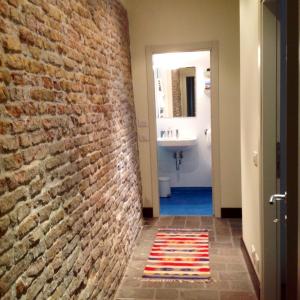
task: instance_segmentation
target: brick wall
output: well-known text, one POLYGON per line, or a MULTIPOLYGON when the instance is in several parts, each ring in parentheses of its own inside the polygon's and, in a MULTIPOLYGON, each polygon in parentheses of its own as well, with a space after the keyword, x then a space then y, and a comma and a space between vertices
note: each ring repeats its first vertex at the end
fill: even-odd
POLYGON ((182 111, 181 98, 180 79, 180 70, 178 69, 176 69, 171 71, 172 85, 172 91, 173 109, 173 117, 182 117, 182 111))
POLYGON ((137 140, 131 78, 127 14, 117 0, 0 0, 0 206, 0 299, 111 299, 122 275, 141 224, 141 194, 137 147, 137 140))

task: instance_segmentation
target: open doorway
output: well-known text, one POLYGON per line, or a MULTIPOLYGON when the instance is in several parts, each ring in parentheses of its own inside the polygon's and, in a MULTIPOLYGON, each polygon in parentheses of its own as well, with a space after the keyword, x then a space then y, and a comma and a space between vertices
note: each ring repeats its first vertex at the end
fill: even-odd
POLYGON ((160 202, 160 215, 172 215, 181 216, 196 215, 209 216, 213 214, 212 196, 211 131, 211 98, 210 51, 178 52, 153 54, 152 58, 154 75, 157 141, 157 151, 158 179, 160 202))
MULTIPOLYGON (((202 73, 204 77, 210 74, 211 87, 210 85, 211 127, 211 174, 212 206, 212 214, 217 217, 221 216, 221 188, 220 147, 219 107, 219 83, 218 42, 210 41, 212 42, 202 42, 190 44, 176 45, 146 46, 147 67, 148 99, 150 150, 150 159, 151 171, 150 169, 153 212, 153 216, 156 217, 160 216, 159 178, 159 170, 158 159, 159 155, 158 150, 158 145, 161 132, 158 128, 157 119, 157 110, 155 98, 155 74, 153 66, 153 56, 157 54, 193 53, 200 52, 206 52, 210 54, 210 70, 205 70, 206 74, 202 73)), ((197 117, 171 117, 174 122, 174 130, 171 134, 176 137, 176 128, 176 123, 180 118, 184 121, 189 122, 197 117)), ((174 169, 179 162, 180 156, 176 158, 172 157, 172 152, 169 158, 172 163, 174 169)), ((167 121, 167 118, 160 118, 162 122, 167 121)), ((184 161, 181 161, 179 167, 183 167, 184 161)), ((186 125, 187 133, 189 132, 189 126, 186 125)), ((203 137, 207 139, 206 135, 203 130, 203 137)), ((197 107, 195 106, 195 113, 197 113, 197 107)), ((184 67, 192 67, 190 64, 184 67)), ((204 129, 210 129, 207 125, 204 129)), ((194 83, 196 87, 197 78, 194 83)), ((193 113, 193 108, 189 111, 193 113)), ((207 88, 209 83, 207 79, 207 88)), ((184 130, 180 133, 184 134, 184 130)), ((193 143, 195 141, 189 141, 193 143)))

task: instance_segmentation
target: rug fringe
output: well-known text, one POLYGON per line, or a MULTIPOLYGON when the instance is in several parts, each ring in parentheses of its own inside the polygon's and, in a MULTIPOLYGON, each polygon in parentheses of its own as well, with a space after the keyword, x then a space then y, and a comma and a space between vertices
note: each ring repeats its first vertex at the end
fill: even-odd
POLYGON ((212 278, 208 279, 191 280, 185 279, 166 279, 150 278, 146 278, 136 277, 134 278, 143 282, 170 282, 187 283, 197 283, 205 285, 205 286, 211 283, 215 283, 218 281, 212 278))

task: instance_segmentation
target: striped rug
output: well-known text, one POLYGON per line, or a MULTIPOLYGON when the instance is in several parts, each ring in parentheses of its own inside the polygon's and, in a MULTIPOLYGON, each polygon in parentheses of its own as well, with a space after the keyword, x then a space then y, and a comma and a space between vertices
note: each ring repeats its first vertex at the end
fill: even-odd
POLYGON ((165 281, 207 281, 211 278, 210 273, 209 261, 208 232, 207 230, 195 229, 175 229, 159 229, 157 233, 146 265, 144 271, 143 278, 148 279, 165 281))

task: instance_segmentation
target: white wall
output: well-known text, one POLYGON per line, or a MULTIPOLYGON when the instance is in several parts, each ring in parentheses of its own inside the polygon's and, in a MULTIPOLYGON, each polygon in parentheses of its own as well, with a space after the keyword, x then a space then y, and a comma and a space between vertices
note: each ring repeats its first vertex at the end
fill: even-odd
POLYGON ((255 166, 253 160, 253 152, 259 150, 260 146, 260 107, 261 103, 260 90, 260 54, 259 50, 260 44, 260 35, 259 0, 240 0, 240 74, 241 78, 240 82, 241 86, 241 156, 242 190, 243 228, 243 240, 251 257, 252 247, 253 245, 259 257, 261 257, 260 207, 260 191, 259 187, 260 173, 260 165, 255 166))
MULTIPOLYGON (((176 170, 175 159, 170 151, 158 147, 158 164, 159 176, 166 176, 170 177, 172 187, 211 187, 211 142, 204 133, 206 129, 211 129, 211 114, 210 91, 205 91, 205 81, 208 79, 204 77, 205 70, 210 67, 210 51, 203 51, 192 53, 180 53, 180 58, 176 56, 174 62, 177 68, 192 67, 196 67, 196 117, 180 118, 159 118, 156 120, 157 124, 157 136, 160 136, 160 131, 171 129, 174 134, 177 128, 180 136, 197 136, 197 144, 190 149, 183 152, 182 164, 180 166, 180 170, 176 170)), ((161 60, 155 64, 157 68, 171 68, 172 61, 168 61, 168 57, 173 57, 173 54, 160 54, 161 60)))
POLYGON ((239 4, 237 0, 127 0, 125 3, 128 12, 130 29, 133 83, 135 104, 138 122, 139 145, 144 206, 152 207, 151 177, 149 133, 146 60, 145 47, 149 45, 174 45, 207 41, 219 41, 219 71, 220 133, 221 193, 221 207, 241 207, 240 166, 240 115, 239 92, 239 4))

